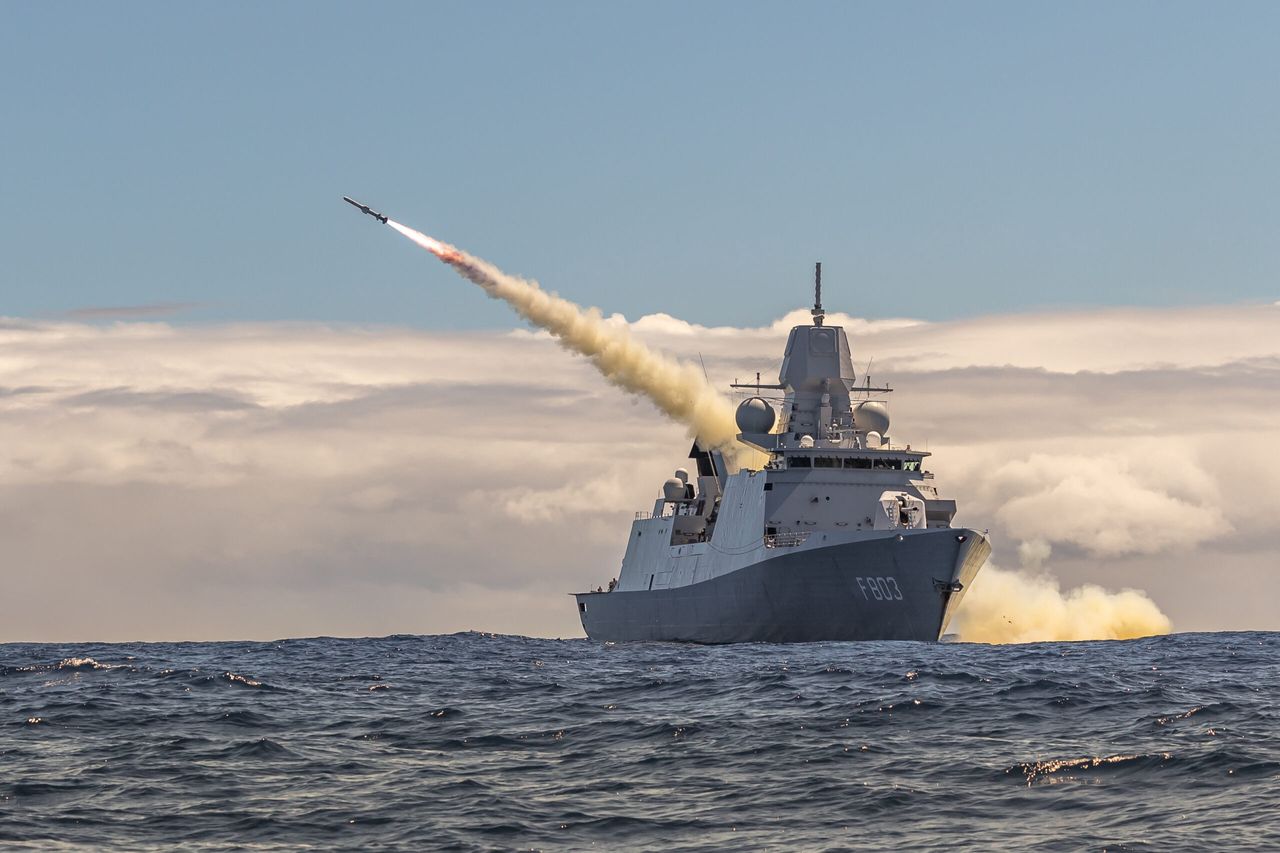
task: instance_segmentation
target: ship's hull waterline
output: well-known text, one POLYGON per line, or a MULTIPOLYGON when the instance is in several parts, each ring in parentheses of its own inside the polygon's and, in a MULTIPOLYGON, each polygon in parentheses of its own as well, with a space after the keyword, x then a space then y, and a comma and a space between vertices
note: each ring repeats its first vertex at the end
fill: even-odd
POLYGON ((709 580, 670 589, 576 594, 583 629, 591 639, 604 642, 668 641, 713 644, 748 642, 796 642, 882 640, 938 641, 969 585, 991 551, 986 535, 960 527, 909 533, 816 548, 778 550, 779 554, 709 580))

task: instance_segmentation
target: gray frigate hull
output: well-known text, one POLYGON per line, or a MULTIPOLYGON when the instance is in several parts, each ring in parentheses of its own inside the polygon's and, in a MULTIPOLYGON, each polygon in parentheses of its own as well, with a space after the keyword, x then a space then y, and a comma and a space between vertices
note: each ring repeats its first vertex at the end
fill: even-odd
POLYGON ((670 589, 576 594, 583 627, 590 639, 607 642, 668 641, 707 643, 890 640, 937 641, 991 549, 986 536, 968 529, 949 528, 875 538, 823 547, 796 550, 778 549, 781 553, 712 579, 670 589))

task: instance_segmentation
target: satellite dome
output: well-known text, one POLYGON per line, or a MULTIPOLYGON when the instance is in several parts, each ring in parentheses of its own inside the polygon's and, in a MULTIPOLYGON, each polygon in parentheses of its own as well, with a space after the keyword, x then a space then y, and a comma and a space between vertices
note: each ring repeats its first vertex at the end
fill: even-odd
POLYGON ((678 479, 686 485, 689 481, 689 472, 683 468, 677 468, 674 473, 674 477, 678 479))
POLYGON ((886 407, 883 403, 869 401, 858 404, 853 411, 855 427, 865 433, 875 432, 883 436, 887 431, 890 424, 890 419, 886 407))
POLYGON ((776 413, 772 406, 761 397, 755 396, 745 400, 738 406, 736 414, 736 423, 741 432, 749 434, 767 434, 772 430, 776 421, 776 413))
POLYGON ((685 485, 679 478, 673 477, 666 480, 663 485, 663 495, 665 500, 670 501, 675 501, 683 499, 685 495, 685 485))

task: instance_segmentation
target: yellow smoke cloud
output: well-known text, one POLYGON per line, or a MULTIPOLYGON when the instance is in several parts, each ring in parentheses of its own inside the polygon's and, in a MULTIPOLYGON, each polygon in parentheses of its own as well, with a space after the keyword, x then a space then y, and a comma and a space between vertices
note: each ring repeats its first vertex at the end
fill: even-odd
POLYGON ((530 323, 549 332, 562 347, 587 357, 607 381, 624 390, 650 399, 665 415, 687 426, 703 447, 722 450, 731 466, 760 467, 762 455, 736 442, 737 431, 734 404, 710 385, 698 368, 658 352, 631 337, 628 328, 606 323, 598 308, 584 308, 540 287, 536 282, 508 274, 485 261, 393 221, 387 224, 446 262, 492 297, 503 301, 530 323))
POLYGON ((1090 583, 1064 592, 1058 580, 1051 575, 1004 570, 988 563, 974 580, 955 618, 953 628, 963 641, 998 644, 1052 641, 1124 639, 1170 633, 1171 622, 1144 592, 1128 589, 1114 593, 1090 583))

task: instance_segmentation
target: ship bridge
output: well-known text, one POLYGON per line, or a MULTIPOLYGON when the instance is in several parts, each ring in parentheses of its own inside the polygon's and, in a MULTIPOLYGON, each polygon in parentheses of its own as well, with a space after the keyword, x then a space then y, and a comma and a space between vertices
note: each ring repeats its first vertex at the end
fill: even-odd
POLYGON ((901 450, 869 450, 865 448, 846 448, 837 447, 779 448, 772 453, 770 462, 765 466, 767 470, 806 469, 813 468, 911 472, 926 478, 932 478, 932 473, 923 470, 923 460, 931 454, 925 452, 913 451, 908 448, 901 450))

